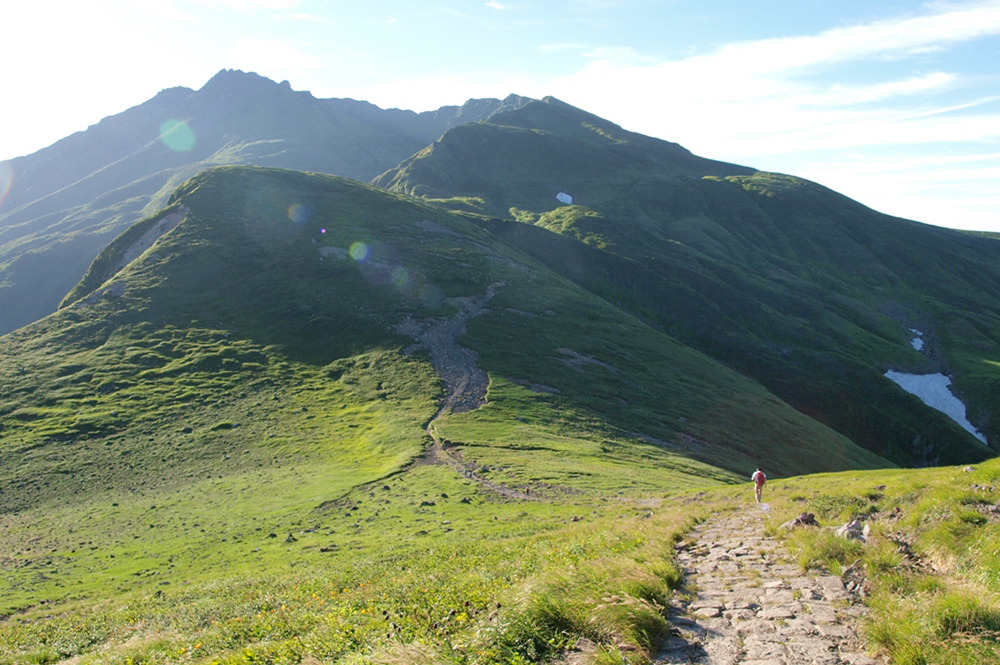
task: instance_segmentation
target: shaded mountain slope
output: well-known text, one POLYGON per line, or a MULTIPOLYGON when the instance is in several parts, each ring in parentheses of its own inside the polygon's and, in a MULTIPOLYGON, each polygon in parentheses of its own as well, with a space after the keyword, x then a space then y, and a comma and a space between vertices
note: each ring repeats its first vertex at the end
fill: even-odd
MULTIPOLYGON (((484 405, 444 414, 433 423, 454 459, 488 469, 490 484, 544 499, 592 500, 622 491, 638 497, 736 480, 761 462, 779 476, 803 471, 882 467, 890 464, 791 408, 766 390, 552 271, 493 231, 423 202, 338 177, 250 167, 219 167, 198 175, 173 193, 168 207, 112 242, 58 312, 0 338, 0 486, 3 500, 0 521, 16 569, 4 582, 8 601, 66 596, 61 580, 80 580, 74 593, 97 594, 154 585, 174 567, 188 580, 222 575, 253 539, 255 566, 288 566, 287 544, 266 537, 322 520, 346 496, 365 497, 418 459, 429 443, 423 428, 439 408, 444 382, 428 328, 455 319, 455 342, 489 379, 484 405), (56 558, 60 574, 32 577, 56 558), (171 564, 148 564, 150 547, 171 564)), ((448 467, 437 467, 420 492, 447 492, 470 483, 448 467)))
POLYGON ((6 200, 0 202, 0 333, 12 330, 55 310, 58 301, 75 284, 101 248, 134 221, 157 210, 175 187, 205 167, 227 164, 253 164, 336 174, 367 180, 392 167, 457 124, 484 119, 498 110, 515 107, 526 100, 514 96, 505 100, 473 100, 461 107, 448 107, 425 113, 382 109, 356 100, 316 99, 308 92, 294 92, 286 82, 279 84, 255 74, 223 70, 196 92, 186 88, 167 89, 148 101, 34 153, 8 161, 14 181, 6 200))
MULTIPOLYGON (((583 406, 611 425, 666 440, 685 434, 706 439, 721 450, 741 446, 752 456, 771 446, 798 445, 793 435, 774 442, 764 431, 726 431, 714 414, 724 404, 759 403, 738 419, 770 421, 766 431, 801 428, 801 438, 818 437, 828 442, 823 453, 791 461, 775 450, 769 464, 783 472, 879 462, 782 405, 764 390, 561 277, 506 243, 502 236, 433 207, 348 180, 288 171, 227 167, 207 171, 178 189, 165 210, 122 235, 102 253, 78 289, 67 297, 59 313, 5 337, 9 365, 18 365, 22 349, 87 347, 123 335, 138 344, 154 328, 223 330, 272 356, 320 367, 363 352, 412 344, 405 326, 447 315, 463 300, 494 290, 488 309, 470 321, 460 343, 479 351, 480 366, 494 376, 558 389, 533 398, 583 406)), ((713 461, 718 466, 741 469, 752 461, 733 462, 731 450, 713 461)), ((175 370, 180 368, 168 359, 139 353, 153 367, 164 362, 175 370)), ((25 394, 4 408, 12 413, 35 398, 25 394)), ((204 358, 205 367, 231 365, 224 355, 204 358)), ((54 363, 59 353, 36 362, 54 363)))
POLYGON ((1000 385, 1000 244, 990 238, 927 226, 882 215, 814 183, 697 158, 675 146, 627 133, 550 98, 480 123, 450 130, 439 141, 374 181, 381 186, 434 199, 439 205, 516 220, 484 222, 557 271, 618 302, 683 341, 764 384, 789 403, 869 449, 905 465, 958 462, 994 454, 948 418, 906 394, 882 375, 889 368, 920 373, 946 371, 969 406, 969 418, 995 441, 1000 424, 993 396, 1000 385), (911 346, 911 328, 923 332, 928 343, 920 353, 911 346), (553 233, 572 238, 579 246, 554 240, 553 233), (545 230, 539 234, 518 228, 526 225, 545 230), (601 260, 581 259, 601 253, 601 260))
MULTIPOLYGON (((41 436, 37 445, 60 447, 81 437, 128 434, 141 421, 157 417, 156 392, 177 390, 190 379, 189 395, 202 380, 206 396, 229 382, 277 381, 268 371, 292 363, 318 368, 379 349, 402 349, 414 341, 396 327, 448 315, 463 298, 478 297, 492 285, 496 292, 485 312, 471 321, 460 343, 479 351, 480 365, 497 383, 492 387, 533 402, 540 418, 549 419, 552 412, 588 413, 623 438, 662 442, 647 447, 666 458, 681 454, 740 471, 760 457, 779 473, 879 464, 880 460, 784 406, 766 391, 547 270, 491 232, 430 207, 345 180, 283 171, 223 168, 198 176, 175 193, 170 208, 108 247, 94 266, 120 264, 123 255, 142 253, 103 282, 97 276, 72 294, 58 313, 4 337, 4 415, 4 439, 41 436), (122 357, 113 363, 104 357, 109 348, 121 349, 122 357), (552 391, 537 392, 518 386, 547 385, 552 391), (293 220, 288 211, 295 206, 306 212, 293 220), (36 404, 53 404, 53 411, 36 410, 36 404), (118 401, 118 417, 106 415, 118 401), (148 230, 161 235, 141 241, 148 230)), ((483 411, 510 414, 499 399, 483 411)))

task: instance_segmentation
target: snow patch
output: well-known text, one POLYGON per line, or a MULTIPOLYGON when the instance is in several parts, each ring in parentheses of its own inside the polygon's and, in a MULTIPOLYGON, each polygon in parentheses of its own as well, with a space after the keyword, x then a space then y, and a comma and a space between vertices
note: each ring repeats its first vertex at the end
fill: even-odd
POLYGON ((922 338, 924 333, 916 329, 911 328, 910 332, 917 336, 911 340, 911 344, 915 350, 919 351, 923 349, 924 345, 924 341, 922 338))
POLYGON ((569 194, 565 192, 560 191, 560 192, 556 194, 556 199, 565 204, 570 205, 573 203, 573 197, 569 194))
POLYGON ((984 443, 988 443, 986 437, 975 428, 966 418, 966 408, 963 402, 956 398, 948 387, 951 383, 950 378, 941 373, 921 375, 907 374, 890 370, 884 375, 905 390, 921 399, 927 405, 944 413, 984 443))

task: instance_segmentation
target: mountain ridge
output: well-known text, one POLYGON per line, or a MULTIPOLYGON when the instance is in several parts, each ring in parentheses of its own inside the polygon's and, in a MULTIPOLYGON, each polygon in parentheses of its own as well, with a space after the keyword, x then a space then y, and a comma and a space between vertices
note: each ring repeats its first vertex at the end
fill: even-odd
MULTIPOLYGON (((49 228, 44 218, 20 226, 8 215, 0 234, 37 230, 6 245, 16 252, 31 248, 3 265, 9 271, 53 270, 44 250, 69 254, 76 245, 97 246, 141 203, 148 216, 170 200, 172 188, 203 167, 241 161, 293 160, 287 146, 308 137, 297 166, 326 152, 329 145, 306 132, 283 138, 280 120, 303 116, 296 109, 345 109, 329 116, 324 136, 349 136, 341 146, 363 145, 373 134, 411 137, 407 149, 442 130, 440 137, 372 180, 376 186, 418 196, 443 208, 463 211, 484 228, 499 229, 516 243, 529 237, 488 221, 491 217, 546 230, 531 237, 539 248, 520 247, 554 271, 628 304, 628 312, 764 384, 796 408, 901 464, 924 464, 985 454, 942 416, 919 406, 892 406, 893 416, 880 411, 899 390, 882 376, 885 370, 947 371, 970 407, 970 418, 987 434, 997 430, 989 399, 998 377, 979 369, 997 340, 996 243, 986 237, 952 232, 884 216, 813 182, 698 157, 676 144, 640 135, 551 97, 535 101, 513 95, 503 100, 470 100, 467 105, 418 114, 347 100, 322 100, 252 73, 222 70, 198 92, 176 87, 98 127, 102 135, 117 122, 150 126, 150 109, 163 103, 184 105, 188 117, 172 113, 166 137, 160 131, 137 151, 87 175, 84 180, 111 181, 149 154, 158 171, 97 196, 74 214, 116 212, 111 224, 89 229, 85 217, 70 215, 49 228), (909 328, 927 328, 927 350, 918 354, 905 343, 909 328), (597 254, 554 242, 558 234, 597 249, 597 254), (237 127, 258 138, 243 142, 222 130, 237 127), (546 252, 574 257, 575 264, 557 264, 546 252), (588 261, 610 273, 588 273, 588 261), (841 370, 842 379, 828 380, 833 368, 841 370), (141 195, 166 180, 155 195, 141 195), (174 170, 163 167, 199 158, 174 170)), ((111 277, 99 260, 75 287, 49 283, 48 298, 73 302, 111 277)), ((0 296, 14 297, 27 280, 7 280, 0 296)), ((328 153, 326 166, 344 163, 354 152, 328 153)), ((121 140, 105 149, 109 155, 132 147, 121 140)))
MULTIPOLYGON (((225 166, 203 171, 176 190, 165 209, 122 234, 101 253, 90 274, 59 311, 0 338, 0 475, 2 546, 27 563, 0 580, 7 603, 66 598, 66 579, 90 598, 121 587, 152 594, 162 577, 146 577, 148 551, 166 552, 184 579, 214 579, 252 542, 264 541, 251 559, 280 570, 294 562, 285 543, 267 538, 304 520, 343 530, 338 507, 347 496, 377 505, 368 494, 432 474, 419 491, 458 495, 473 501, 529 496, 547 522, 619 491, 642 497, 733 482, 754 464, 764 463, 776 474, 894 466, 792 408, 760 386, 564 277, 468 216, 446 212, 425 202, 341 177, 258 167, 225 166), (450 354, 477 368, 485 394, 471 404, 441 403, 471 376, 447 358, 450 354), (449 465, 429 463, 427 426, 431 420, 449 465), (31 574, 51 558, 57 558, 60 572, 40 579, 31 574), (444 346, 430 331, 443 324, 454 337, 444 346)), ((400 498, 401 520, 411 520, 415 502, 400 498)), ((380 528, 374 517, 347 532, 380 528)), ((314 547, 305 555, 319 565, 324 556, 314 547)), ((495 508, 506 516, 517 504, 495 508)))
POLYGON ((0 333, 7 332, 55 310, 60 300, 77 283, 100 249, 132 223, 158 210, 174 188, 203 168, 238 162, 331 173, 368 181, 426 145, 454 123, 478 120, 500 109, 513 107, 525 100, 513 95, 504 100, 470 100, 469 104, 422 113, 386 110, 352 100, 318 99, 305 91, 293 91, 287 82, 277 83, 253 73, 222 69, 198 91, 180 87, 165 89, 146 102, 103 120, 30 155, 8 160, 14 182, 0 206, 0 333))
MULTIPOLYGON (((610 124, 595 132, 591 115, 550 98, 480 123, 450 130, 437 142, 373 182, 389 189, 427 198, 442 207, 472 211, 546 229, 645 267, 661 287, 656 291, 619 268, 609 284, 599 285, 600 276, 585 277, 593 290, 625 289, 631 307, 687 344, 764 383, 791 404, 873 450, 905 465, 959 462, 942 450, 973 450, 977 448, 943 416, 926 407, 889 407, 898 389, 883 376, 885 370, 948 371, 981 428, 996 431, 992 398, 1000 377, 983 369, 982 359, 994 358, 1000 338, 1000 246, 992 239, 885 216, 823 186, 797 178, 697 158, 673 145, 620 131, 610 124), (909 347, 909 328, 926 329, 932 342, 922 354, 909 347), (972 347, 966 342, 971 324, 980 338, 972 347)), ((572 272, 553 257, 547 265, 565 274, 572 272)), ((545 233, 533 240, 544 246, 545 233)))

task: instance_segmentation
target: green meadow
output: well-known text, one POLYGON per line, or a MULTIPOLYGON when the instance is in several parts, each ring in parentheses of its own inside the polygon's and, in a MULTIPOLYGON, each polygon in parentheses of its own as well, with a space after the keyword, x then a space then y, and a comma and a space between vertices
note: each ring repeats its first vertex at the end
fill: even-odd
MULTIPOLYGON (((758 463, 773 472, 774 522, 807 508, 832 524, 856 514, 882 518, 867 549, 791 534, 804 568, 824 566, 836 572, 858 559, 871 569, 872 643, 903 663, 934 662, 957 636, 985 654, 995 627, 994 527, 989 490, 1000 472, 992 461, 967 474, 948 468, 905 471, 775 396, 767 388, 691 346, 619 300, 635 294, 614 280, 576 281, 570 265, 560 272, 527 247, 537 228, 515 242, 504 224, 331 176, 262 169, 222 168, 200 174, 177 189, 164 210, 111 243, 57 313, 0 339, 0 664, 317 663, 542 663, 558 658, 583 637, 595 643, 594 663, 648 663, 669 628, 665 611, 682 582, 672 546, 691 526, 714 512, 746 505, 748 475, 758 463), (471 352, 487 383, 484 401, 473 410, 439 413, 449 376, 472 380, 460 362, 441 364, 458 347, 471 352), (896 530, 933 568, 901 574, 888 544, 896 530), (147 233, 169 214, 179 223, 156 238, 147 233), (427 340, 422 333, 450 321, 454 329, 427 340), (475 317, 460 318, 475 301, 483 304, 475 317)), ((618 257, 593 264, 610 275, 624 264, 618 257)))

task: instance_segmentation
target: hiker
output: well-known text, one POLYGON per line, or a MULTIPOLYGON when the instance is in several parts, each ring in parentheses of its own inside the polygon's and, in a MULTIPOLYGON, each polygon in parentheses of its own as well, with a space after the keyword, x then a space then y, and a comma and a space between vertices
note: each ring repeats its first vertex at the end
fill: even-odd
POLYGON ((755 495, 757 503, 761 502, 762 491, 766 482, 766 476, 759 466, 753 474, 751 478, 754 483, 755 489, 755 495))

